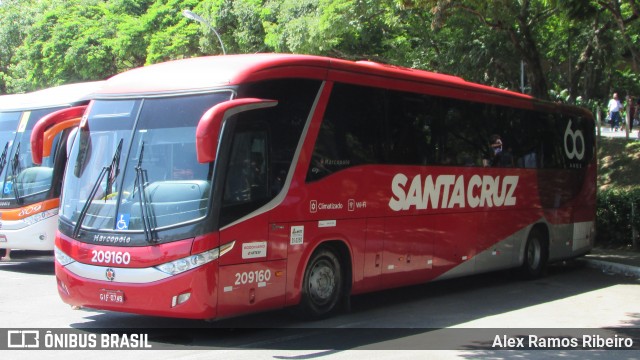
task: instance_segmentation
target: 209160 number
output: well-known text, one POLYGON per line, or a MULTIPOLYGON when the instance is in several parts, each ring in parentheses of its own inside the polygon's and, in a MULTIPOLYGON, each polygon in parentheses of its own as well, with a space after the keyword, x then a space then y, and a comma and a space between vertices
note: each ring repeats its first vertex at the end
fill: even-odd
POLYGON ((269 281, 271 278, 271 271, 268 269, 264 270, 259 270, 248 272, 236 273, 235 276, 236 278, 235 285, 242 285, 269 281))
POLYGON ((131 257, 130 253, 126 252, 122 252, 97 250, 92 250, 92 256, 91 261, 96 263, 115 264, 119 265, 122 264, 126 265, 130 263, 131 257))

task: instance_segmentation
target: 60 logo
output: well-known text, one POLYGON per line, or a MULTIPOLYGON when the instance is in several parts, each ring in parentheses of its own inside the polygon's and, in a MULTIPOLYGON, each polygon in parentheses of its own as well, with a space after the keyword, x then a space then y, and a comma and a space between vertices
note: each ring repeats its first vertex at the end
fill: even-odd
POLYGON ((585 154, 585 142, 583 134, 581 130, 576 130, 574 131, 571 129, 572 121, 570 120, 567 125, 564 136, 564 147, 565 153, 570 160, 576 159, 578 160, 582 160, 585 154))

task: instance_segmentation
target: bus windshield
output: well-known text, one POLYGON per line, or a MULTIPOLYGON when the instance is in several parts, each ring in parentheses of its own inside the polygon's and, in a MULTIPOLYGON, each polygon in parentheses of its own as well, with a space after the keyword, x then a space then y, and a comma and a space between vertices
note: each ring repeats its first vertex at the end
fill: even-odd
POLYGON ((0 179, 2 179, 0 189, 4 189, 4 179, 6 178, 7 162, 12 143, 15 137, 18 122, 21 112, 0 112, 0 179))
POLYGON ((65 188, 61 201, 60 216, 73 224, 76 233, 81 228, 93 230, 141 231, 148 232, 198 220, 206 215, 210 189, 212 164, 201 164, 196 159, 195 132, 199 120, 206 110, 218 103, 230 99, 231 93, 227 91, 209 94, 163 98, 120 100, 98 100, 93 102, 86 123, 80 126, 70 153, 64 180, 65 188))
POLYGON ((16 200, 20 203, 31 203, 46 200, 52 185, 53 175, 53 165, 55 153, 48 157, 44 158, 41 165, 34 164, 32 160, 30 141, 31 133, 36 122, 44 116, 62 108, 55 107, 30 111, 15 112, 0 114, 0 157, 2 188, 0 198, 5 199, 16 200))

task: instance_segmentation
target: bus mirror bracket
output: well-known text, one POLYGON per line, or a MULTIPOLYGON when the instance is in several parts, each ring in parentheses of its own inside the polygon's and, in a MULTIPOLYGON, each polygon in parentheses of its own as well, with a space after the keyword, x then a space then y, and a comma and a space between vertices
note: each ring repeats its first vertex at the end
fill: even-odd
POLYGON ((41 165, 43 158, 50 155, 54 138, 59 133, 64 130, 78 125, 87 107, 88 106, 84 105, 59 110, 42 117, 34 126, 30 139, 32 151, 32 159, 34 164, 41 165))
POLYGON ((250 98, 243 98, 226 101, 218 104, 206 111, 199 121, 196 131, 196 149, 198 162, 203 163, 213 162, 216 159, 220 136, 224 122, 230 117, 242 112, 253 110, 273 107, 277 105, 279 101, 266 99, 250 98))

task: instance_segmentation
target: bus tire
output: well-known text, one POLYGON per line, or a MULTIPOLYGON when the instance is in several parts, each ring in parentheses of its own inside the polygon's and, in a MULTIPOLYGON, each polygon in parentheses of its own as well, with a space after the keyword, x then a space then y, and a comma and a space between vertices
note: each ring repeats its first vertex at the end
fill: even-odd
POLYGON ((323 318, 329 316, 336 308, 342 296, 343 288, 343 280, 342 267, 338 256, 330 249, 325 246, 316 250, 313 254, 306 268, 302 288, 302 297, 299 309, 300 314, 306 318, 317 319, 323 318))
POLYGON ((521 274, 524 279, 534 279, 542 276, 546 267, 547 259, 547 245, 546 238, 541 230, 535 227, 529 234, 525 247, 523 262, 521 269, 521 274))

